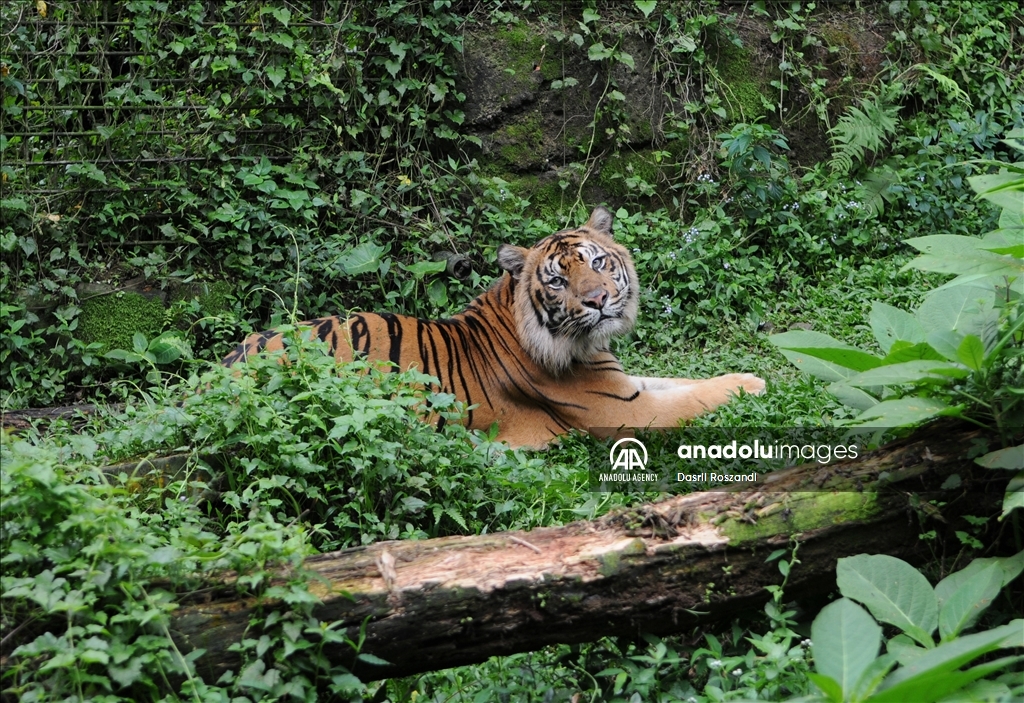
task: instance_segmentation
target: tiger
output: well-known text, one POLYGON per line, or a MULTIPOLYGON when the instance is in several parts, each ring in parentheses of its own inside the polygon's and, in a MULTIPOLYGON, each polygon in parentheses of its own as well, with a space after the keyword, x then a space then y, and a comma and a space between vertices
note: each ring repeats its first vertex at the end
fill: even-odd
MULTIPOLYGON (((612 338, 630 333, 635 324, 639 305, 639 282, 630 252, 612 239, 613 216, 607 209, 597 206, 583 226, 554 232, 529 249, 504 243, 497 249, 497 262, 504 273, 462 312, 448 319, 430 320, 383 312, 317 318, 301 323, 327 344, 339 364, 359 358, 390 363, 392 369, 414 368, 437 379, 437 391, 452 394, 468 408, 464 423, 471 429, 488 430, 497 424, 497 439, 515 448, 542 449, 574 429, 672 427, 722 405, 742 391, 759 396, 765 390, 765 381, 750 373, 733 373, 702 380, 629 376, 608 346, 612 338)), ((222 361, 232 366, 257 353, 281 350, 285 342, 282 333, 271 330, 252 334, 222 361)))

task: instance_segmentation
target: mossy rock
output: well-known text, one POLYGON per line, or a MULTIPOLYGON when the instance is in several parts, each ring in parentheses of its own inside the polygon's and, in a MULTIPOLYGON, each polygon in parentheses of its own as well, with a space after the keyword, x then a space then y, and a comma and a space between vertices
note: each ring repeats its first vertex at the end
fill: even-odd
POLYGON ((614 154, 605 159, 601 167, 598 183, 609 196, 620 198, 639 195, 639 191, 628 186, 628 179, 637 178, 657 188, 665 178, 665 166, 657 160, 652 149, 638 152, 614 154))
POLYGON ((720 38, 717 62, 719 75, 723 82, 720 92, 729 122, 751 122, 767 116, 775 96, 770 89, 770 83, 762 73, 762 68, 756 65, 749 50, 720 38))
POLYGON ((78 337, 86 343, 99 342, 105 350, 120 349, 132 349, 132 338, 137 333, 142 333, 148 340, 158 335, 164 328, 166 315, 165 307, 158 297, 148 296, 133 292, 122 291, 93 297, 83 301, 78 319, 78 337))
POLYGON ((187 301, 196 300, 201 316, 216 316, 232 311, 230 296, 234 290, 234 286, 226 281, 216 281, 214 282, 196 282, 177 286, 170 299, 172 303, 180 303, 187 301))
POLYGON ((530 215, 547 222, 557 222, 563 220, 573 199, 564 192, 557 178, 553 173, 538 175, 510 176, 506 178, 511 192, 519 198, 527 200, 531 203, 526 212, 530 215))
POLYGON ((544 148, 544 132, 539 113, 529 113, 521 120, 504 126, 495 131, 492 136, 493 144, 504 166, 517 171, 523 171, 540 169, 545 165, 544 148))

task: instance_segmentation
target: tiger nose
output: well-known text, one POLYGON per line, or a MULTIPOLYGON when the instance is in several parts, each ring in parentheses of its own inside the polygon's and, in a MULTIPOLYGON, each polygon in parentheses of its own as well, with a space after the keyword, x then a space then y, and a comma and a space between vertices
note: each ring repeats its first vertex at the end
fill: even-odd
POLYGON ((584 295, 582 302, 585 306, 595 309, 601 309, 607 299, 608 295, 606 291, 602 289, 594 289, 584 295))

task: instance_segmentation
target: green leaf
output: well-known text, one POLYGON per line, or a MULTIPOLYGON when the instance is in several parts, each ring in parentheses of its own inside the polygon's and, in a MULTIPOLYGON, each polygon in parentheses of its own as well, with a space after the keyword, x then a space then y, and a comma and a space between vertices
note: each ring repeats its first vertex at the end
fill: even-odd
POLYGON ((946 358, 938 352, 926 342, 921 342, 914 344, 903 341, 896 341, 890 349, 887 355, 882 361, 883 365, 889 365, 908 361, 921 360, 927 360, 942 361, 946 358))
POLYGON ((435 305, 439 307, 445 306, 448 302, 447 289, 444 280, 440 279, 433 279, 427 287, 427 295, 429 300, 435 305))
POLYGON ((1003 210, 999 223, 1000 229, 985 234, 979 248, 998 254, 1007 255, 1020 259, 1024 259, 1024 222, 1024 217, 1020 213, 1010 217, 1008 210, 1003 210))
POLYGON ((588 8, 583 10, 582 19, 585 24, 589 24, 593 22, 598 22, 601 16, 594 10, 588 8))
POLYGON ((814 620, 811 627, 812 650, 817 673, 835 680, 846 697, 852 692, 855 685, 878 655, 883 630, 863 608, 847 598, 841 598, 823 608, 814 620))
POLYGON ((279 66, 267 66, 265 70, 267 76, 273 85, 275 87, 279 86, 286 76, 287 75, 286 68, 279 66))
POLYGON ((925 334, 920 324, 912 314, 876 300, 872 305, 869 317, 869 323, 877 341, 884 352, 888 354, 895 342, 900 341, 914 344, 924 342, 925 334))
POLYGON ((967 334, 961 342, 957 350, 957 357, 959 361, 974 371, 980 370, 985 359, 985 351, 984 346, 980 338, 973 334, 967 334))
POLYGON ((863 412, 853 420, 842 423, 843 426, 854 426, 882 428, 911 426, 943 414, 951 414, 958 406, 949 406, 942 402, 931 398, 907 397, 894 400, 885 400, 863 412))
POLYGON ((903 703, 907 701, 919 701, 927 703, 938 699, 975 679, 967 672, 958 672, 959 676, 949 676, 954 670, 978 657, 1001 648, 1015 646, 1024 646, 1024 641, 1016 644, 1024 632, 1024 620, 1017 620, 989 631, 963 636, 938 646, 919 657, 910 664, 899 669, 891 674, 872 698, 872 703, 903 703))
POLYGON ((968 375, 968 371, 944 361, 922 360, 917 360, 877 367, 858 374, 847 381, 849 385, 863 388, 867 388, 915 383, 923 381, 933 381, 947 379, 951 377, 963 377, 968 375))
POLYGON ((136 332, 133 336, 132 340, 133 344, 133 348, 136 353, 141 354, 145 353, 148 348, 148 342, 144 334, 140 332, 136 332))
POLYGON ((342 257, 340 263, 346 274, 352 276, 377 271, 381 263, 381 258, 385 247, 370 243, 365 243, 355 247, 342 257))
POLYGON ((445 270, 447 262, 443 261, 420 261, 411 265, 402 265, 401 268, 410 272, 417 278, 421 278, 426 275, 439 273, 445 270))
MULTIPOLYGON (((976 318, 986 311, 992 309, 995 297, 995 290, 988 286, 965 285, 936 291, 927 296, 917 312, 917 317, 926 334, 926 339, 931 342, 927 335, 933 332, 957 331, 964 334, 976 331, 971 327, 976 324, 976 318)), ((944 352, 940 348, 936 347, 936 351, 944 352)))
POLYGON ((904 241, 925 253, 906 264, 901 271, 913 268, 928 271, 961 275, 999 275, 1018 276, 1024 272, 1024 260, 997 254, 983 248, 983 240, 976 238, 957 235, 933 235, 909 239, 904 241))
POLYGON ((122 687, 128 687, 140 678, 142 671, 142 661, 141 657, 133 657, 127 663, 122 666, 116 664, 112 664, 108 666, 107 670, 111 678, 122 687))
POLYGON ((821 360, 807 354, 781 348, 780 352, 792 363, 803 371, 821 380, 838 382, 846 380, 857 373, 853 370, 821 360))
MULTIPOLYGON (((954 590, 950 592, 943 591, 942 603, 939 613, 939 628, 940 636, 943 641, 948 641, 973 624, 984 610, 990 605, 1002 587, 1003 571, 997 564, 989 564, 966 578, 958 581, 954 590)), ((936 595, 940 594, 937 586, 936 595)))
POLYGON ((845 382, 833 382, 825 389, 845 405, 863 411, 878 404, 878 399, 866 392, 858 388, 855 388, 845 382))
POLYGON ((808 672, 807 676, 825 695, 831 703, 843 703, 843 692, 840 684, 830 677, 814 672, 808 672))
POLYGON ((864 371, 878 366, 882 363, 880 358, 821 333, 810 331, 790 331, 769 337, 769 341, 781 348, 812 356, 855 371, 864 371))
POLYGON ((612 52, 600 42, 591 45, 588 50, 588 59, 592 61, 599 61, 609 57, 612 52))
POLYGON ((1019 174, 1004 171, 999 173, 972 176, 968 178, 968 182, 978 195, 977 197, 992 200, 992 195, 1010 190, 1019 190, 1024 189, 1024 179, 1019 174))
POLYGON ((1015 509, 1024 509, 1024 471, 1014 476, 1008 484, 1002 507, 1002 511, 999 520, 1002 520, 1015 509))
POLYGON ((894 625, 928 648, 934 645, 931 635, 938 623, 938 609, 935 594, 927 579, 918 571, 902 560, 888 555, 858 555, 853 557, 839 559, 836 571, 839 590, 846 597, 862 602, 879 621, 894 625))
POLYGON ((986 468, 1020 470, 1018 469, 1024 469, 1024 444, 1013 447, 1009 447, 991 452, 975 459, 976 463, 986 468))
POLYGON ((886 676, 897 662, 896 657, 890 654, 884 654, 872 661, 855 685, 851 699, 860 701, 869 697, 880 685, 886 676))
POLYGON ((957 589, 961 581, 971 577, 979 571, 993 564, 999 567, 1002 571, 1001 587, 1007 585, 1024 571, 1024 550, 1012 556, 976 559, 963 569, 948 576, 936 586, 936 593, 940 600, 940 605, 948 594, 957 589))
POLYGON ((648 18, 655 9, 657 5, 657 0, 634 0, 635 5, 643 14, 645 18, 648 18))
POLYGON ((904 634, 898 634, 887 642, 887 649, 888 653, 895 657, 899 663, 905 666, 930 650, 917 645, 914 640, 904 634))
POLYGON ((380 657, 367 652, 361 652, 357 657, 358 660, 372 665, 381 666, 386 666, 390 665, 390 662, 380 657))

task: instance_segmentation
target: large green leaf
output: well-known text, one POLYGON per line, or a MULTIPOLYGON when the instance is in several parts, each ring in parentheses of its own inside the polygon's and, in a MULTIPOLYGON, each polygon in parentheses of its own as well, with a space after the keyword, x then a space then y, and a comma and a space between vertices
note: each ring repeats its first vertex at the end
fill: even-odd
POLYGON ((976 371, 980 370, 985 360, 985 350, 984 345, 980 338, 974 334, 967 334, 961 342, 957 350, 957 354, 958 360, 972 370, 976 371))
POLYGON ((1024 472, 1021 472, 1011 479, 1007 487, 1001 514, 998 520, 1002 520, 1014 510, 1019 509, 1024 510, 1024 472))
POLYGON ((857 418, 841 424, 848 426, 876 427, 878 428, 911 426, 940 415, 950 413, 955 410, 956 406, 949 406, 942 402, 931 398, 907 397, 899 399, 883 401, 861 413, 857 418))
POLYGON ((805 353, 784 349, 779 349, 782 354, 799 369, 815 377, 825 381, 842 381, 855 375, 855 371, 817 358, 805 353))
POLYGON ((1003 210, 1000 219, 1000 228, 985 235, 980 245, 982 249, 999 254, 1012 256, 1024 260, 1024 213, 1016 213, 1012 214, 1007 210, 1003 210))
POLYGON ((363 243, 350 250, 340 260, 341 265, 347 275, 351 276, 378 271, 381 263, 381 258, 385 247, 370 243, 363 243))
MULTIPOLYGON (((903 703, 911 701, 926 703, 936 700, 949 693, 990 672, 989 667, 968 672, 954 672, 961 666, 980 656, 997 649, 1024 645, 1024 620, 1016 620, 1006 625, 987 631, 959 637, 949 642, 942 644, 917 658, 912 663, 893 672, 882 684, 879 691, 869 699, 873 703, 903 703)), ((997 667, 1005 667, 1007 662, 999 662, 997 667)))
POLYGON ((1005 448, 991 452, 975 459, 976 463, 986 468, 1019 469, 1024 469, 1024 444, 1005 448))
POLYGON ((981 239, 957 235, 933 235, 905 240, 909 244, 924 253, 905 265, 901 271, 913 268, 928 271, 961 275, 975 275, 1018 276, 1024 273, 1024 260, 1002 255, 983 249, 981 239))
POLYGON ((887 365, 916 360, 932 360, 941 361, 946 358, 925 342, 912 343, 903 341, 896 341, 890 349, 887 355, 883 360, 883 365, 887 365))
POLYGON ((401 268, 410 272, 417 278, 422 278, 423 276, 442 272, 446 269, 447 262, 443 260, 438 261, 420 261, 410 265, 401 265, 401 268))
POLYGON ((939 613, 939 632, 942 641, 948 641, 973 624, 984 610, 989 607, 1002 588, 1004 573, 998 564, 989 564, 958 583, 956 588, 948 593, 944 593, 939 613))
MULTIPOLYGON (((992 287, 971 284, 934 291, 924 301, 917 311, 917 318, 926 334, 937 332, 956 331, 964 334, 976 332, 977 323, 976 319, 993 308, 996 293, 992 287)), ((942 353, 943 349, 935 348, 942 353)))
POLYGON ((908 635, 928 648, 934 645, 931 635, 938 623, 938 609, 935 594, 927 579, 918 571, 904 561, 888 555, 859 555, 838 560, 837 568, 837 584, 843 596, 862 602, 878 620, 897 626, 908 635))
POLYGON ((821 333, 810 331, 791 331, 768 337, 770 341, 778 347, 814 357, 856 371, 863 371, 881 364, 880 358, 821 333))
MULTIPOLYGON (((1020 173, 1010 172, 1004 170, 998 173, 972 176, 968 178, 968 182, 978 195, 978 197, 992 200, 993 195, 1017 191, 1024 189, 1024 178, 1020 173)), ((1015 192, 1016 197, 1024 198, 1020 193, 1015 192)))
POLYGON ((939 381, 953 377, 963 377, 969 374, 967 370, 944 361, 922 360, 917 360, 882 366, 862 372, 847 380, 847 385, 863 388, 908 384, 924 381, 939 381))
POLYGON ((841 598, 823 608, 813 621, 811 630, 812 650, 816 669, 819 674, 830 678, 838 683, 845 695, 849 694, 868 668, 877 657, 881 641, 882 629, 863 608, 847 598, 841 598))
POLYGON ((859 388, 855 388, 842 381, 837 381, 830 384, 826 389, 831 394, 845 405, 862 411, 877 405, 879 401, 873 396, 859 388))
POLYGON ((884 352, 888 354, 896 341, 901 341, 913 344, 924 342, 925 334, 920 324, 912 314, 876 300, 872 305, 869 317, 869 323, 876 339, 884 352))
POLYGON ((993 565, 998 566, 1002 573, 1000 588, 1004 586, 1020 575, 1024 568, 1024 550, 1012 556, 1006 557, 980 558, 976 559, 963 569, 949 575, 936 585, 935 592, 941 608, 945 601, 969 579, 981 571, 993 565))

